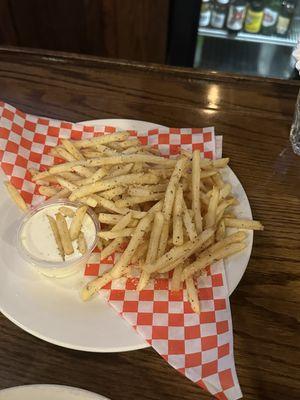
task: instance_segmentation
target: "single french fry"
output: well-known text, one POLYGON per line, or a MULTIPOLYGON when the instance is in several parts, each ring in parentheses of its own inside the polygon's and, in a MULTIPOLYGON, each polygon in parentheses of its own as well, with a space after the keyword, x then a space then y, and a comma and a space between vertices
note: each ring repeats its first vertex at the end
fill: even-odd
POLYGON ((240 229, 259 230, 263 230, 264 228, 260 221, 251 220, 234 218, 224 218, 224 222, 226 227, 238 228, 240 229))
POLYGON ((56 148, 51 149, 50 154, 52 154, 61 158, 69 162, 72 162, 76 160, 76 158, 66 150, 64 148, 60 147, 56 147, 56 148))
POLYGON ((119 237, 111 241, 106 247, 101 250, 101 260, 105 259, 112 254, 117 250, 118 250, 121 245, 125 240, 125 238, 119 237))
POLYGON ((104 239, 107 240, 114 239, 119 237, 124 238, 122 237, 127 237, 132 236, 133 232, 134 232, 134 228, 126 228, 119 230, 103 231, 99 232, 98 235, 99 237, 104 239))
POLYGON ((122 217, 111 230, 112 231, 118 231, 123 229, 126 228, 132 219, 132 214, 130 211, 122 217))
POLYGON ((52 199, 52 200, 66 198, 70 195, 70 191, 66 188, 62 188, 64 189, 59 190, 57 193, 52 196, 49 197, 52 199))
POLYGON ((77 239, 78 245, 78 249, 81 254, 85 254, 87 251, 87 245, 86 240, 82 231, 80 231, 77 239))
POLYGON ((216 231, 216 240, 217 242, 223 239, 225 235, 226 231, 225 223, 223 219, 220 222, 218 227, 216 231))
POLYGON ((117 207, 129 207, 136 204, 139 204, 151 201, 156 201, 164 198, 164 193, 154 193, 154 194, 146 196, 138 196, 126 197, 122 199, 116 201, 115 203, 117 207))
POLYGON ((85 301, 89 300, 92 296, 104 286, 113 280, 113 278, 110 272, 106 272, 101 276, 95 279, 90 282, 82 289, 81 294, 81 298, 84 302, 85 301))
POLYGON ((50 186, 52 187, 46 186, 40 186, 38 189, 40 194, 45 196, 50 197, 56 194, 57 194, 58 190, 57 188, 50 186))
POLYGON ((122 165, 124 164, 117 165, 111 168, 110 172, 109 173, 109 177, 111 178, 127 174, 133 169, 131 168, 135 165, 133 163, 129 163, 129 164, 122 165))
POLYGON ((110 200, 117 196, 121 195, 126 192, 126 188, 121 186, 102 192, 101 191, 101 196, 105 198, 106 199, 110 200))
POLYGON ((114 178, 103 180, 77 188, 78 189, 74 190, 69 199, 73 201, 82 197, 95 193, 108 190, 113 188, 119 186, 130 184, 141 183, 158 183, 158 177, 152 174, 144 173, 139 173, 133 174, 122 175, 114 178))
POLYGON ((191 187, 192 195, 192 207, 194 214, 194 216, 196 231, 198 234, 201 233, 202 229, 202 218, 201 214, 200 193, 200 180, 201 176, 200 161, 200 151, 196 149, 193 153, 192 162, 192 189, 191 187))
POLYGON ((184 200, 183 201, 183 222, 190 240, 192 241, 196 239, 197 235, 196 229, 191 217, 191 216, 184 200))
POLYGON ((89 177, 84 179, 79 180, 79 181, 75 183, 80 186, 91 184, 101 180, 103 177, 107 175, 108 171, 105 167, 101 167, 89 177))
POLYGON ((170 226, 170 220, 166 220, 165 218, 164 223, 162 228, 161 235, 158 250, 158 257, 161 257, 165 253, 168 241, 170 226))
MULTIPOLYGON (((58 175, 62 178, 71 182, 76 182, 76 184, 79 184, 79 182, 82 178, 80 176, 73 172, 68 171, 66 172, 62 172, 58 175)), ((51 175, 48 177, 45 178, 51 180, 51 178, 56 178, 56 176, 55 175, 51 175)), ((52 181, 53 183, 57 183, 57 178, 56 181, 52 181)))
POLYGON ((59 212, 64 216, 66 217, 70 217, 73 218, 75 214, 74 210, 69 207, 65 206, 63 206, 59 208, 59 212))
POLYGON ((186 283, 186 287, 189 301, 191 305, 192 310, 196 313, 199 314, 200 312, 200 305, 198 296, 198 292, 194 282, 194 280, 192 277, 188 277, 185 281, 186 283))
MULTIPOLYGON (((152 263, 156 260, 157 256, 158 246, 163 225, 164 221, 164 217, 162 212, 156 212, 154 218, 153 224, 150 236, 147 254, 145 262, 148 264, 152 263)), ((142 290, 147 284, 151 275, 145 270, 143 270, 137 287, 138 291, 142 290)))
MULTIPOLYGON (((92 149, 95 149, 100 155, 109 156, 113 156, 118 154, 119 153, 115 150, 107 146, 101 145, 102 144, 97 144, 92 147, 92 149)), ((98 156, 99 158, 99 155, 98 156)))
POLYGON ((219 198, 219 189, 215 186, 214 185, 212 192, 208 208, 208 211, 206 215, 205 216, 205 227, 208 228, 214 226, 216 222, 216 217, 217 209, 219 198))
POLYGON ((206 254, 201 256, 193 263, 187 267, 183 271, 183 280, 191 276, 196 272, 217 261, 227 257, 243 250, 246 246, 246 244, 242 242, 237 243, 233 243, 224 247, 218 249, 214 252, 210 254, 210 247, 204 252, 208 252, 206 254))
POLYGON ((59 234, 64 251, 65 255, 69 255, 73 253, 74 253, 74 251, 69 231, 65 218, 61 213, 57 213, 56 216, 56 222, 59 233, 59 234))
POLYGON ((54 238, 58 249, 59 253, 63 260, 65 260, 65 255, 64 250, 61 239, 56 221, 54 218, 48 215, 47 214, 47 218, 49 222, 54 238))
POLYGON ((99 144, 104 145, 109 143, 122 141, 127 139, 129 137, 130 133, 126 131, 121 131, 123 132, 119 132, 100 136, 91 138, 92 139, 86 139, 74 141, 73 143, 76 148, 85 148, 92 147, 99 144))
POLYGON ((139 244, 139 245, 136 249, 132 258, 131 261, 132 264, 136 264, 140 262, 141 260, 145 259, 148 248, 148 240, 144 240, 143 242, 139 244))
POLYGON ((175 267, 171 281, 171 289, 172 291, 176 291, 180 290, 181 286, 181 277, 183 266, 184 265, 180 264, 175 267))
POLYGON ((115 213, 124 215, 128 213, 128 208, 125 208, 117 207, 113 201, 111 200, 106 199, 98 195, 95 194, 91 196, 96 200, 98 205, 101 206, 107 210, 111 212, 115 212, 115 213))
POLYGON ((90 168, 85 167, 80 165, 76 166, 75 165, 72 169, 72 171, 76 172, 78 175, 84 178, 89 178, 94 174, 95 170, 90 168))
POLYGON ((81 153, 74 145, 70 140, 66 139, 63 139, 61 140, 62 144, 68 152, 72 155, 74 159, 79 160, 83 160, 84 158, 84 157, 81 153))
POLYGON ((141 143, 140 143, 139 139, 130 137, 126 140, 119 142, 118 143, 121 149, 126 149, 131 147, 135 147, 137 146, 141 147, 141 143))
POLYGON ((133 187, 129 187, 128 190, 128 194, 132 196, 145 196, 150 195, 156 193, 164 192, 165 191, 167 187, 167 183, 162 183, 164 184, 150 185, 139 186, 133 187))
POLYGON ((224 199, 230 195, 232 189, 232 185, 230 183, 226 183, 220 190, 220 199, 224 199))
POLYGON ((99 213, 98 218, 101 223, 113 225, 118 223, 122 217, 122 215, 109 214, 105 213, 99 213))
POLYGON ((181 186, 178 186, 176 190, 174 205, 173 210, 173 243, 174 245, 179 246, 183 244, 183 223, 182 219, 183 199, 183 190, 181 186))
POLYGON ((218 173, 214 175, 213 174, 212 179, 214 183, 220 190, 224 187, 224 183, 221 177, 220 173, 218 173))
POLYGON ((87 210, 87 206, 81 206, 76 210, 75 215, 71 223, 70 228, 70 234, 71 240, 73 240, 77 239, 81 230, 83 220, 86 214, 87 210))
POLYGON ((17 206, 23 211, 27 211, 28 209, 28 207, 21 195, 15 187, 9 182, 4 182, 5 186, 10 196, 17 206))

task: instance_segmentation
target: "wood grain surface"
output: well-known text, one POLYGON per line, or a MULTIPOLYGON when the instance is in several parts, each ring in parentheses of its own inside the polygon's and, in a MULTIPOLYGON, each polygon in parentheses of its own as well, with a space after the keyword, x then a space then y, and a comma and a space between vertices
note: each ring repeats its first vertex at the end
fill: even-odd
MULTIPOLYGON (((134 118, 176 127, 197 127, 214 125, 218 133, 224 135, 224 155, 231 157, 231 166, 243 184, 250 201, 254 217, 263 221, 266 230, 255 235, 253 251, 246 273, 231 298, 236 366, 244 398, 248 400, 300 399, 299 353, 300 227, 300 158, 292 153, 288 138, 299 83, 294 82, 231 76, 178 68, 122 62, 65 54, 19 50, 0 49, 0 98, 28 112, 73 121, 101 118, 134 118)), ((115 354, 97 354, 73 351, 49 344, 29 335, 2 316, 0 320, 0 388, 31 383, 56 383, 77 386, 100 393, 114 400, 125 399, 173 399, 177 400, 208 399, 208 395, 170 367, 151 349, 115 354)))
POLYGON ((17 46, 83 53, 115 58, 125 58, 134 60, 165 63, 168 29, 169 7, 169 0, 48 0, 28 0, 24 1, 16 0, 0 0, 0 45, 17 46))

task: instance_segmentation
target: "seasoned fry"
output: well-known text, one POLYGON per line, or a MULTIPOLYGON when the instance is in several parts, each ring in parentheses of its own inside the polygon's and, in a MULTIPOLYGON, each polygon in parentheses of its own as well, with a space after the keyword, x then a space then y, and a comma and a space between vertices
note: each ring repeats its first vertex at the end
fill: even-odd
POLYGON ((10 196, 15 203, 22 211, 26 211, 28 210, 28 206, 26 204, 24 200, 16 188, 9 182, 4 182, 5 186, 10 196))
POLYGON ((124 229, 119 230, 103 231, 99 232, 98 235, 99 237, 104 239, 107 240, 114 239, 120 237, 127 237, 132 236, 133 232, 134 232, 134 228, 126 228, 124 229))
POLYGON ((87 206, 81 206, 76 210, 75 215, 71 223, 70 228, 70 236, 72 240, 73 240, 77 239, 81 230, 83 220, 87 211, 87 206))
POLYGON ((136 264, 140 263, 143 259, 143 263, 144 263, 148 248, 148 240, 144 240, 136 249, 132 258, 131 261, 132 264, 136 264))
POLYGON ((232 218, 224 218, 224 222, 226 227, 238 228, 240 229, 259 230, 263 230, 264 228, 260 221, 242 219, 232 218))
POLYGON ((122 230, 122 229, 126 228, 132 219, 132 214, 129 210, 129 212, 123 216, 111 230, 114 231, 122 230))
POLYGON ((176 291, 180 290, 181 286, 181 277, 183 266, 183 264, 180 264, 176 266, 174 270, 171 282, 171 289, 172 291, 176 291))
POLYGON ((188 209, 184 200, 183 201, 183 222, 190 240, 192 241, 196 239, 197 235, 196 229, 191 217, 190 213, 188 209))
POLYGON ((132 196, 147 196, 156 193, 164 192, 165 191, 167 187, 167 183, 163 183, 163 184, 152 185, 148 185, 133 187, 129 187, 128 190, 128 194, 132 196))
POLYGON ((125 140, 129 137, 130 133, 126 131, 121 131, 123 132, 119 132, 100 136, 89 139, 78 140, 73 142, 76 148, 85 148, 92 147, 96 145, 101 145, 110 143, 115 142, 119 142, 125 140))
POLYGON ((64 250, 61 239, 56 221, 54 218, 48 215, 47 214, 47 218, 49 222, 54 238, 60 255, 62 258, 64 262, 65 259, 65 255, 64 250))
MULTIPOLYGON (((162 212, 156 212, 154 218, 153 224, 150 236, 148 249, 146 258, 145 262, 148 264, 152 263, 156 260, 157 256, 158 246, 163 225, 164 221, 164 217, 162 212)), ((147 284, 151 275, 145 270, 143 270, 137 287, 138 291, 142 290, 147 284)))
POLYGON ((193 153, 192 164, 192 207, 194 214, 195 224, 196 230, 198 234, 201 233, 202 229, 202 218, 201 214, 200 195, 200 180, 201 176, 200 161, 200 151, 196 149, 193 153))
POLYGON ((77 241, 78 243, 78 249, 81 254, 85 254, 87 251, 87 245, 83 232, 80 231, 78 237, 77 241))
POLYGON ((97 202, 97 204, 101 206, 107 210, 111 212, 116 212, 114 213, 125 215, 129 211, 128 208, 125 208, 117 207, 113 201, 106 199, 100 196, 94 194, 93 197, 97 202))
POLYGON ((152 174, 142 173, 133 174, 123 175, 113 178, 104 180, 80 187, 73 191, 72 195, 70 196, 70 200, 74 201, 79 198, 95 193, 108 190, 118 186, 127 184, 144 183, 157 183, 159 178, 152 174))
POLYGON ((194 312, 198 314, 200 313, 200 305, 198 297, 198 292, 193 279, 192 277, 189 277, 185 280, 189 301, 194 312))
POLYGON ((59 190, 54 187, 44 186, 40 186, 39 189, 39 193, 42 195, 49 197, 54 196, 56 194, 57 194, 58 191, 59 190))
POLYGON ((64 189, 59 190, 57 193, 52 196, 49 197, 52 199, 52 200, 66 198, 69 196, 70 192, 67 188, 62 188, 64 189))
POLYGON ((75 183, 80 186, 91 184, 96 182, 100 180, 105 176, 107 175, 108 171, 105 167, 101 167, 103 168, 100 168, 89 177, 84 179, 79 180, 79 181, 75 183))
POLYGON ((64 148, 60 147, 56 147, 56 148, 51 149, 50 154, 57 156, 69 162, 76 160, 76 158, 66 150, 64 148))
POLYGON ((155 201, 164 198, 164 193, 156 193, 151 195, 145 196, 138 196, 126 197, 122 199, 116 201, 115 203, 117 207, 129 207, 136 204, 139 204, 151 201, 155 201))
POLYGON ((94 174, 95 170, 90 168, 85 167, 80 165, 76 166, 75 165, 72 169, 72 171, 76 172, 78 175, 84 178, 89 178, 94 174))
POLYGON ((105 259, 112 254, 117 250, 118 250, 121 245, 125 240, 125 238, 119 237, 111 241, 105 248, 101 250, 101 260, 105 259))
POLYGON ((182 219, 183 199, 183 191, 181 186, 177 186, 173 210, 173 244, 177 246, 179 246, 183 244, 183 223, 182 219))
POLYGON ((219 189, 215 186, 214 185, 212 192, 209 203, 207 215, 206 213, 205 218, 205 227, 208 228, 214 226, 215 222, 216 224, 216 219, 217 209, 219 198, 219 189))
POLYGON ((57 213, 56 216, 56 222, 59 234, 63 248, 65 255, 69 255, 73 253, 74 253, 74 251, 69 231, 65 218, 61 213, 57 213))
POLYGON ((66 206, 63 206, 59 208, 59 212, 64 216, 67 217, 69 217, 73 218, 75 214, 75 213, 71 208, 66 206))
POLYGON ((101 192, 101 196, 105 198, 106 199, 110 200, 116 197, 117 196, 121 195, 126 192, 126 188, 124 187, 117 187, 103 192, 101 192))
POLYGON ((118 223, 122 217, 122 215, 109 214, 105 213, 99 213, 98 218, 101 223, 107 224, 111 224, 113 225, 118 223))
POLYGON ((110 172, 109 173, 110 178, 115 177, 122 175, 128 174, 132 169, 134 165, 133 163, 130 163, 125 165, 121 164, 111 168, 110 172))
POLYGON ((222 219, 220 222, 218 227, 216 231, 216 240, 217 242, 223 239, 225 235, 226 229, 224 220, 222 219))
POLYGON ((81 153, 74 145, 70 140, 66 139, 63 139, 61 140, 62 144, 68 152, 72 155, 74 159, 79 160, 83 160, 84 158, 84 157, 81 153))

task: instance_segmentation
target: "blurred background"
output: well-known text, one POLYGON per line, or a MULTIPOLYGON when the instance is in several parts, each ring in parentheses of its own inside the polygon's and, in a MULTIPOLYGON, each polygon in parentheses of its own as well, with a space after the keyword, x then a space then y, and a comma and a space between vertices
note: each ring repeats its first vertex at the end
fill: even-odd
POLYGON ((105 57, 192 67, 199 69, 265 77, 276 77, 282 79, 298 79, 291 53, 300 37, 300 0, 118 0, 0 0, 0 45, 44 49, 87 54, 105 57))

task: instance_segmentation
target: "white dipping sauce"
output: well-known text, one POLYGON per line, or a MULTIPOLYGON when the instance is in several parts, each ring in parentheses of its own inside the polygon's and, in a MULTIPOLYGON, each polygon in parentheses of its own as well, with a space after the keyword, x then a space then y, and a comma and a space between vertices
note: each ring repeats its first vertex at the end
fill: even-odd
MULTIPOLYGON (((47 217, 47 215, 54 217, 59 212, 59 208, 63 205, 59 204, 60 205, 52 205, 42 209, 30 217, 23 227, 20 237, 23 246, 34 258, 50 262, 58 262, 63 264, 62 258, 59 253, 53 233, 47 217)), ((95 240, 96 232, 95 224, 90 216, 87 213, 84 217, 81 230, 83 232, 87 245, 87 249, 90 250, 95 240)), ((65 256, 65 261, 74 261, 82 256, 78 249, 77 240, 72 242, 74 250, 74 253, 65 256)), ((71 225, 72 218, 65 216, 68 227, 71 225)), ((77 208, 69 205, 67 207, 71 209, 75 212, 77 208)))

